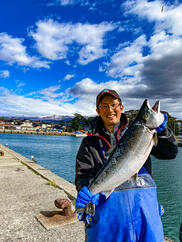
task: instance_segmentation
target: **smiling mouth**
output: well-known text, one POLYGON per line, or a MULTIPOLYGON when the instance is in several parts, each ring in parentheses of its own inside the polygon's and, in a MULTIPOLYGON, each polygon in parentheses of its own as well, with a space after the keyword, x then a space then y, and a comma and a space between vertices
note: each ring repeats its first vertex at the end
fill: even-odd
POLYGON ((116 116, 114 115, 110 115, 105 117, 109 118, 114 118, 116 116))

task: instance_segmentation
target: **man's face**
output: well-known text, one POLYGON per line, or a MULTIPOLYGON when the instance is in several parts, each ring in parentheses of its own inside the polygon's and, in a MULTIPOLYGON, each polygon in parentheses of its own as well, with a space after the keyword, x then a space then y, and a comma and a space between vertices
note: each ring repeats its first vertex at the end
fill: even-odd
POLYGON ((96 110, 99 115, 102 119, 104 123, 105 126, 111 126, 117 124, 120 120, 121 115, 123 110, 123 106, 119 103, 119 100, 110 95, 108 95, 103 97, 99 105, 99 108, 96 110))

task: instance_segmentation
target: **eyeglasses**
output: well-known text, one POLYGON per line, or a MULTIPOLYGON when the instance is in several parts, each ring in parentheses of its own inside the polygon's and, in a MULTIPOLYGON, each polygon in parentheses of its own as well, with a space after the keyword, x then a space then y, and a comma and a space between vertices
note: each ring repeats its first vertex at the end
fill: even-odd
POLYGON ((103 104, 99 105, 99 108, 103 110, 105 110, 109 108, 111 108, 113 110, 118 108, 121 104, 119 103, 117 104, 109 104, 111 105, 107 104, 103 104))

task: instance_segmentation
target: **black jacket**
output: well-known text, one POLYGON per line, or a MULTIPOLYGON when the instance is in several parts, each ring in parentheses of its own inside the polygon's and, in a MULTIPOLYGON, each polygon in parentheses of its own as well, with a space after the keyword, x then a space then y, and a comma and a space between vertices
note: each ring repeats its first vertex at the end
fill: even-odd
MULTIPOLYGON (((97 173, 103 165, 107 158, 111 153, 113 148, 118 142, 123 135, 128 125, 128 122, 125 114, 121 114, 121 119, 119 125, 116 125, 114 134, 110 134, 105 130, 104 125, 100 117, 96 117, 95 119, 91 121, 88 136, 83 139, 76 157, 76 172, 75 181, 76 187, 78 191, 84 186, 88 186, 89 182, 97 173)), ((165 160, 173 159, 176 157, 178 150, 178 146, 175 138, 172 132, 169 128, 165 128, 164 130, 158 134, 158 142, 157 146, 154 146, 151 152, 156 158, 165 160)), ((150 155, 147 160, 144 165, 144 166, 150 174, 152 174, 151 161, 150 155)))

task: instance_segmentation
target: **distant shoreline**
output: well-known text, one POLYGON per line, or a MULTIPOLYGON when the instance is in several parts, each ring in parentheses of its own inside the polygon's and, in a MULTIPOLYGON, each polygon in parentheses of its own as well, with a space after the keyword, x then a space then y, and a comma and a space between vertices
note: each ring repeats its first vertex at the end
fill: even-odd
MULTIPOLYGON (((29 135, 27 134, 43 135, 50 135, 65 136, 74 136, 74 133, 72 132, 65 132, 59 133, 61 132, 49 132, 51 131, 45 132, 41 131, 37 132, 35 131, 19 130, 1 130, 0 128, 0 133, 15 134, 25 134, 29 135)), ((177 137, 176 137, 178 144, 179 147, 182 147, 182 139, 181 139, 177 137)))
POLYGON ((49 132, 38 131, 40 132, 35 131, 19 130, 1 130, 0 128, 0 133, 15 134, 29 134, 44 135, 52 135, 67 136, 71 136, 75 134, 72 132, 53 132, 47 131, 49 132))

